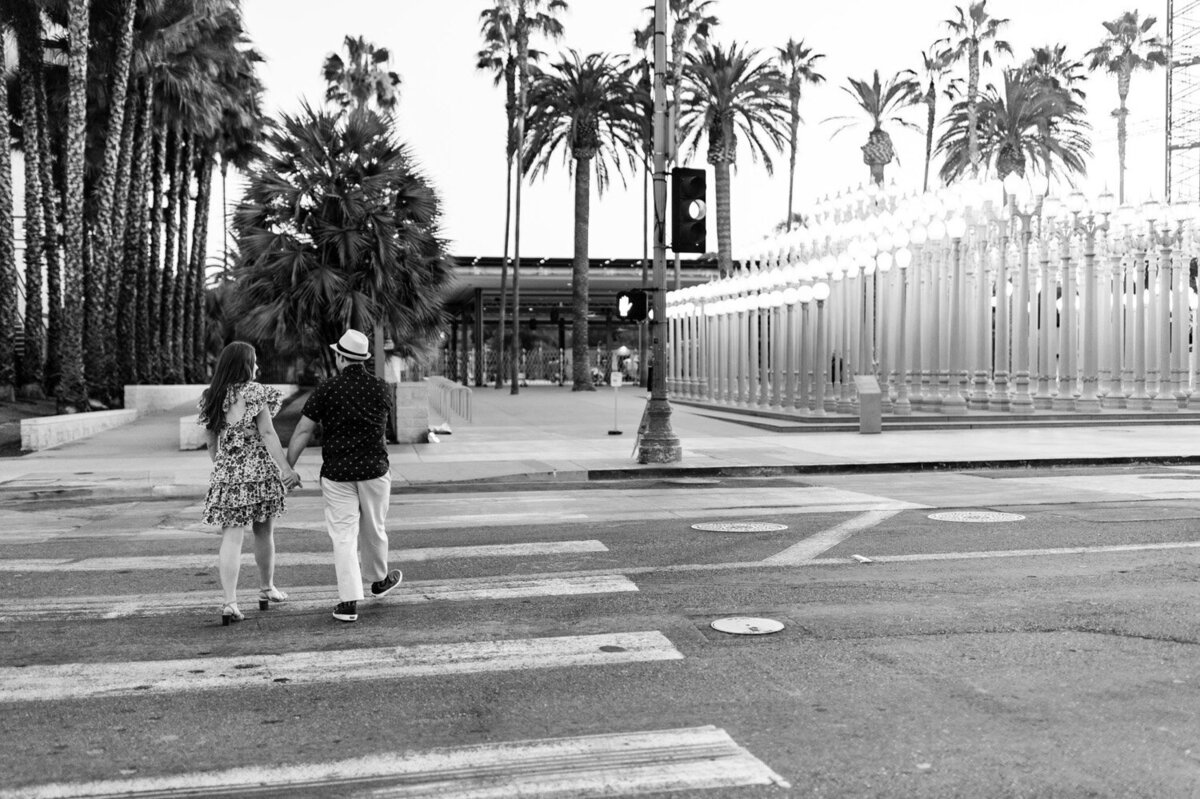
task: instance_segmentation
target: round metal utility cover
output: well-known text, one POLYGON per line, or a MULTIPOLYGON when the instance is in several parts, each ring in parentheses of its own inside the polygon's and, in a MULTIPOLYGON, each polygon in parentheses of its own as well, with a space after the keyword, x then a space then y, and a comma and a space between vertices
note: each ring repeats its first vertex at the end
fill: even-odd
POLYGON ((780 622, 772 619, 749 617, 727 617, 712 622, 710 626, 715 630, 729 634, 744 635, 764 635, 778 632, 784 629, 784 625, 780 622))
POLYGON ((787 530, 787 525, 759 522, 712 522, 710 523, 700 523, 692 525, 692 529, 707 531, 743 533, 787 530))
POLYGON ((1024 515, 1000 512, 980 511, 954 511, 930 514, 928 518, 932 520, 965 523, 991 523, 1019 521, 1025 519, 1024 515))

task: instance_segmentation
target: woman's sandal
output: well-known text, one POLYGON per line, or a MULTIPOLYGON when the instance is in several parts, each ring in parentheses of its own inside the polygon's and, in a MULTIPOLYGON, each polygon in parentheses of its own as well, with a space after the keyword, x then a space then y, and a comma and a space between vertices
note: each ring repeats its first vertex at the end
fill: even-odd
POLYGON ((228 626, 232 622, 240 621, 244 619, 244 615, 239 609, 236 603, 224 603, 221 610, 222 626, 228 626))
POLYGON ((258 598, 260 611, 268 610, 270 606, 270 602, 282 602, 289 598, 287 594, 273 586, 272 587, 260 589, 258 598))

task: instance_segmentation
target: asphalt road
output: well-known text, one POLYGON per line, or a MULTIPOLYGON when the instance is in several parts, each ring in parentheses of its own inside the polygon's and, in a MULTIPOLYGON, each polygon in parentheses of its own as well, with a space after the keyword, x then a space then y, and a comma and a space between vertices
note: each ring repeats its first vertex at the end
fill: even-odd
POLYGON ((356 625, 333 621, 334 581, 318 498, 296 497, 279 525, 277 582, 292 598, 264 613, 255 609, 256 570, 248 559, 242 573, 244 623, 221 628, 215 560, 218 536, 199 524, 195 501, 15 503, 0 507, 0 799, 21 796, 460 796, 999 797, 1197 797, 1200 783, 1200 468, 1149 467, 849 475, 807 479, 687 480, 596 485, 585 489, 395 495, 390 516, 393 550, 406 581, 391 597, 362 603, 356 625), (717 632, 710 622, 731 616, 778 620, 783 631, 752 637, 717 632), (767 523, 784 529, 726 533, 691 529, 694 523, 767 523), (929 518, 942 511, 972 513, 953 521, 929 518), (1010 514, 1002 520, 980 521, 977 512, 1010 514))

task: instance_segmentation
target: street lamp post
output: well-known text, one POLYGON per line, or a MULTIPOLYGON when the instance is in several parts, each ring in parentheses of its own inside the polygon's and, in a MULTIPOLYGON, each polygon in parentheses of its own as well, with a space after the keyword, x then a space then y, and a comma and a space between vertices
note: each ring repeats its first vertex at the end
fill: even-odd
POLYGON ((651 396, 646 409, 646 428, 639 438, 638 463, 672 463, 682 460, 682 448, 672 429, 670 421, 671 410, 666 391, 667 356, 665 335, 666 241, 667 194, 666 189, 666 152, 667 148, 665 72, 666 68, 667 0, 654 0, 654 80, 653 84, 654 134, 654 263, 653 318, 649 323, 654 363, 651 396))

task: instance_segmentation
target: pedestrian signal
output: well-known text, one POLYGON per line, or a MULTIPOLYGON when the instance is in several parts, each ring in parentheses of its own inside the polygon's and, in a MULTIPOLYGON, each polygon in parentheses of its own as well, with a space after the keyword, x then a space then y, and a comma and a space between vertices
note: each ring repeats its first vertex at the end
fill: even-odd
POLYGON ((634 321, 641 321, 647 319, 648 307, 648 295, 646 291, 638 289, 622 291, 617 294, 617 314, 619 318, 634 321))
POLYGON ((675 252, 706 253, 706 219, 707 215, 706 194, 706 173, 704 169, 676 168, 672 170, 671 190, 672 212, 672 248, 675 252))

